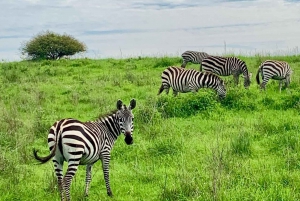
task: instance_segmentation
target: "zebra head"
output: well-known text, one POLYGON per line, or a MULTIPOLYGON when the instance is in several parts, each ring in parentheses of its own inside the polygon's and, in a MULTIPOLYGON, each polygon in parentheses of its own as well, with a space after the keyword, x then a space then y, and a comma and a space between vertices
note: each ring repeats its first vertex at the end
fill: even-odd
POLYGON ((224 99, 226 96, 226 88, 224 80, 220 79, 218 81, 217 93, 220 99, 224 99))
POLYGON ((117 103, 117 107, 118 111, 116 113, 116 117, 120 127, 121 133, 123 133, 125 136, 125 143, 129 145, 133 143, 132 133, 134 128, 133 123, 134 116, 132 113, 132 109, 134 109, 136 105, 136 102, 133 98, 130 102, 130 105, 127 107, 123 104, 121 100, 118 100, 117 103))
POLYGON ((251 81, 252 73, 247 74, 246 76, 242 76, 244 79, 244 86, 247 90, 248 89, 251 83, 251 81))

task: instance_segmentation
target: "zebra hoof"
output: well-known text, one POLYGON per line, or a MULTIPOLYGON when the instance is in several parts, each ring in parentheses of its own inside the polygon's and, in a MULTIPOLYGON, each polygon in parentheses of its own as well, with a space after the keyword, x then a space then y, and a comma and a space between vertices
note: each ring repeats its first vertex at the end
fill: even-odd
POLYGON ((107 195, 111 197, 113 196, 112 192, 111 191, 107 191, 107 195))

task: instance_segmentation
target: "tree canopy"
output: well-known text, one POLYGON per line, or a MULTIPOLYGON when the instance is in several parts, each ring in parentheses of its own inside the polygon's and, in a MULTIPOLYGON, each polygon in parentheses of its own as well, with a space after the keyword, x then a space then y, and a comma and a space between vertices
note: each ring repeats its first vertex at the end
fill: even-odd
POLYGON ((71 56, 77 53, 86 51, 86 45, 73 37, 73 36, 65 34, 61 35, 50 31, 46 31, 38 34, 30 40, 26 42, 22 45, 21 50, 22 55, 24 55, 29 59, 35 60, 38 59, 49 59, 53 60, 58 59, 64 56, 71 56))

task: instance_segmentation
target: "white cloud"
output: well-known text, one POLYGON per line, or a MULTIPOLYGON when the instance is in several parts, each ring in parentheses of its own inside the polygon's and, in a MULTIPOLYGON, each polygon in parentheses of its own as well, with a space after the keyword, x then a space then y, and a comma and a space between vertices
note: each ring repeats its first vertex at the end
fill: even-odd
POLYGON ((266 50, 271 52, 276 48, 292 48, 296 46, 300 46, 300 42, 297 38, 299 34, 300 14, 300 4, 291 1, 257 0, 240 1, 228 0, 199 1, 185 0, 167 0, 162 1, 154 0, 137 1, 95 0, 84 1, 80 0, 56 0, 50 1, 28 0, 17 0, 13 1, 0 1, 2 18, 0 18, 1 27, 0 38, 0 59, 15 59, 22 41, 28 40, 40 31, 49 30, 61 33, 67 33, 86 43, 89 49, 89 55, 107 57, 125 55, 149 54, 154 55, 162 52, 172 54, 176 54, 187 49, 192 49, 211 52, 222 53, 224 40, 228 46, 240 50, 266 50))

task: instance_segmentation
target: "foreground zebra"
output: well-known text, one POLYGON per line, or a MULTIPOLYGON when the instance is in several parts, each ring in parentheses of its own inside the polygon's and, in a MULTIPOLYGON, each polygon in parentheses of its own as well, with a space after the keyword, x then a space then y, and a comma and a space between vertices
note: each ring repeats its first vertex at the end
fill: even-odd
POLYGON ((203 52, 189 51, 184 51, 186 52, 182 53, 183 62, 181 66, 181 67, 185 68, 188 62, 190 62, 196 64, 201 64, 202 60, 210 55, 206 54, 208 53, 203 52))
POLYGON ((250 80, 252 75, 251 73, 249 74, 247 67, 244 61, 240 60, 239 58, 233 57, 208 56, 210 57, 204 58, 200 67, 200 71, 203 71, 202 70, 216 74, 220 76, 228 76, 233 75, 234 79, 235 85, 238 85, 239 81, 239 77, 242 73, 243 74, 244 80, 244 87, 247 88, 249 87, 251 82, 250 80))
POLYGON ((263 62, 258 69, 256 77, 257 83, 261 85, 260 86, 262 90, 263 88, 265 91, 265 87, 270 78, 271 79, 279 80, 279 90, 281 91, 282 84, 282 80, 285 80, 285 87, 288 87, 290 83, 292 71, 288 63, 283 61, 267 60, 263 62), (261 84, 260 83, 259 74, 260 72, 262 76, 262 80, 263 80, 261 84))
POLYGON ((184 93, 187 92, 197 92, 201 88, 205 87, 214 89, 217 93, 220 98, 225 98, 226 94, 226 90, 224 82, 220 77, 211 73, 205 72, 200 72, 193 69, 188 69, 172 66, 164 70, 161 76, 162 80, 162 84, 159 90, 158 95, 162 93, 164 89, 168 95, 170 86, 173 90, 174 97, 180 92, 184 93))
POLYGON ((61 196, 61 200, 64 200, 64 196, 66 196, 67 200, 70 200, 70 186, 72 179, 76 172, 79 165, 86 165, 86 181, 85 194, 87 197, 91 178, 92 165, 100 159, 102 162, 103 171, 108 196, 112 196, 112 192, 110 188, 109 177, 109 170, 110 152, 118 136, 122 133, 125 135, 125 142, 129 145, 133 143, 132 133, 133 131, 133 118, 132 109, 134 109, 136 105, 136 101, 132 99, 129 106, 123 105, 121 100, 117 100, 117 109, 110 114, 104 116, 93 122, 81 122, 75 119, 63 119, 56 122, 50 129, 48 137, 48 145, 50 149, 50 155, 43 157, 37 155, 38 150, 34 150, 34 157, 43 164, 53 158, 53 160, 55 171, 58 181, 58 185, 61 196), (68 168, 64 177, 63 175, 63 165, 64 161, 68 161, 68 168))

